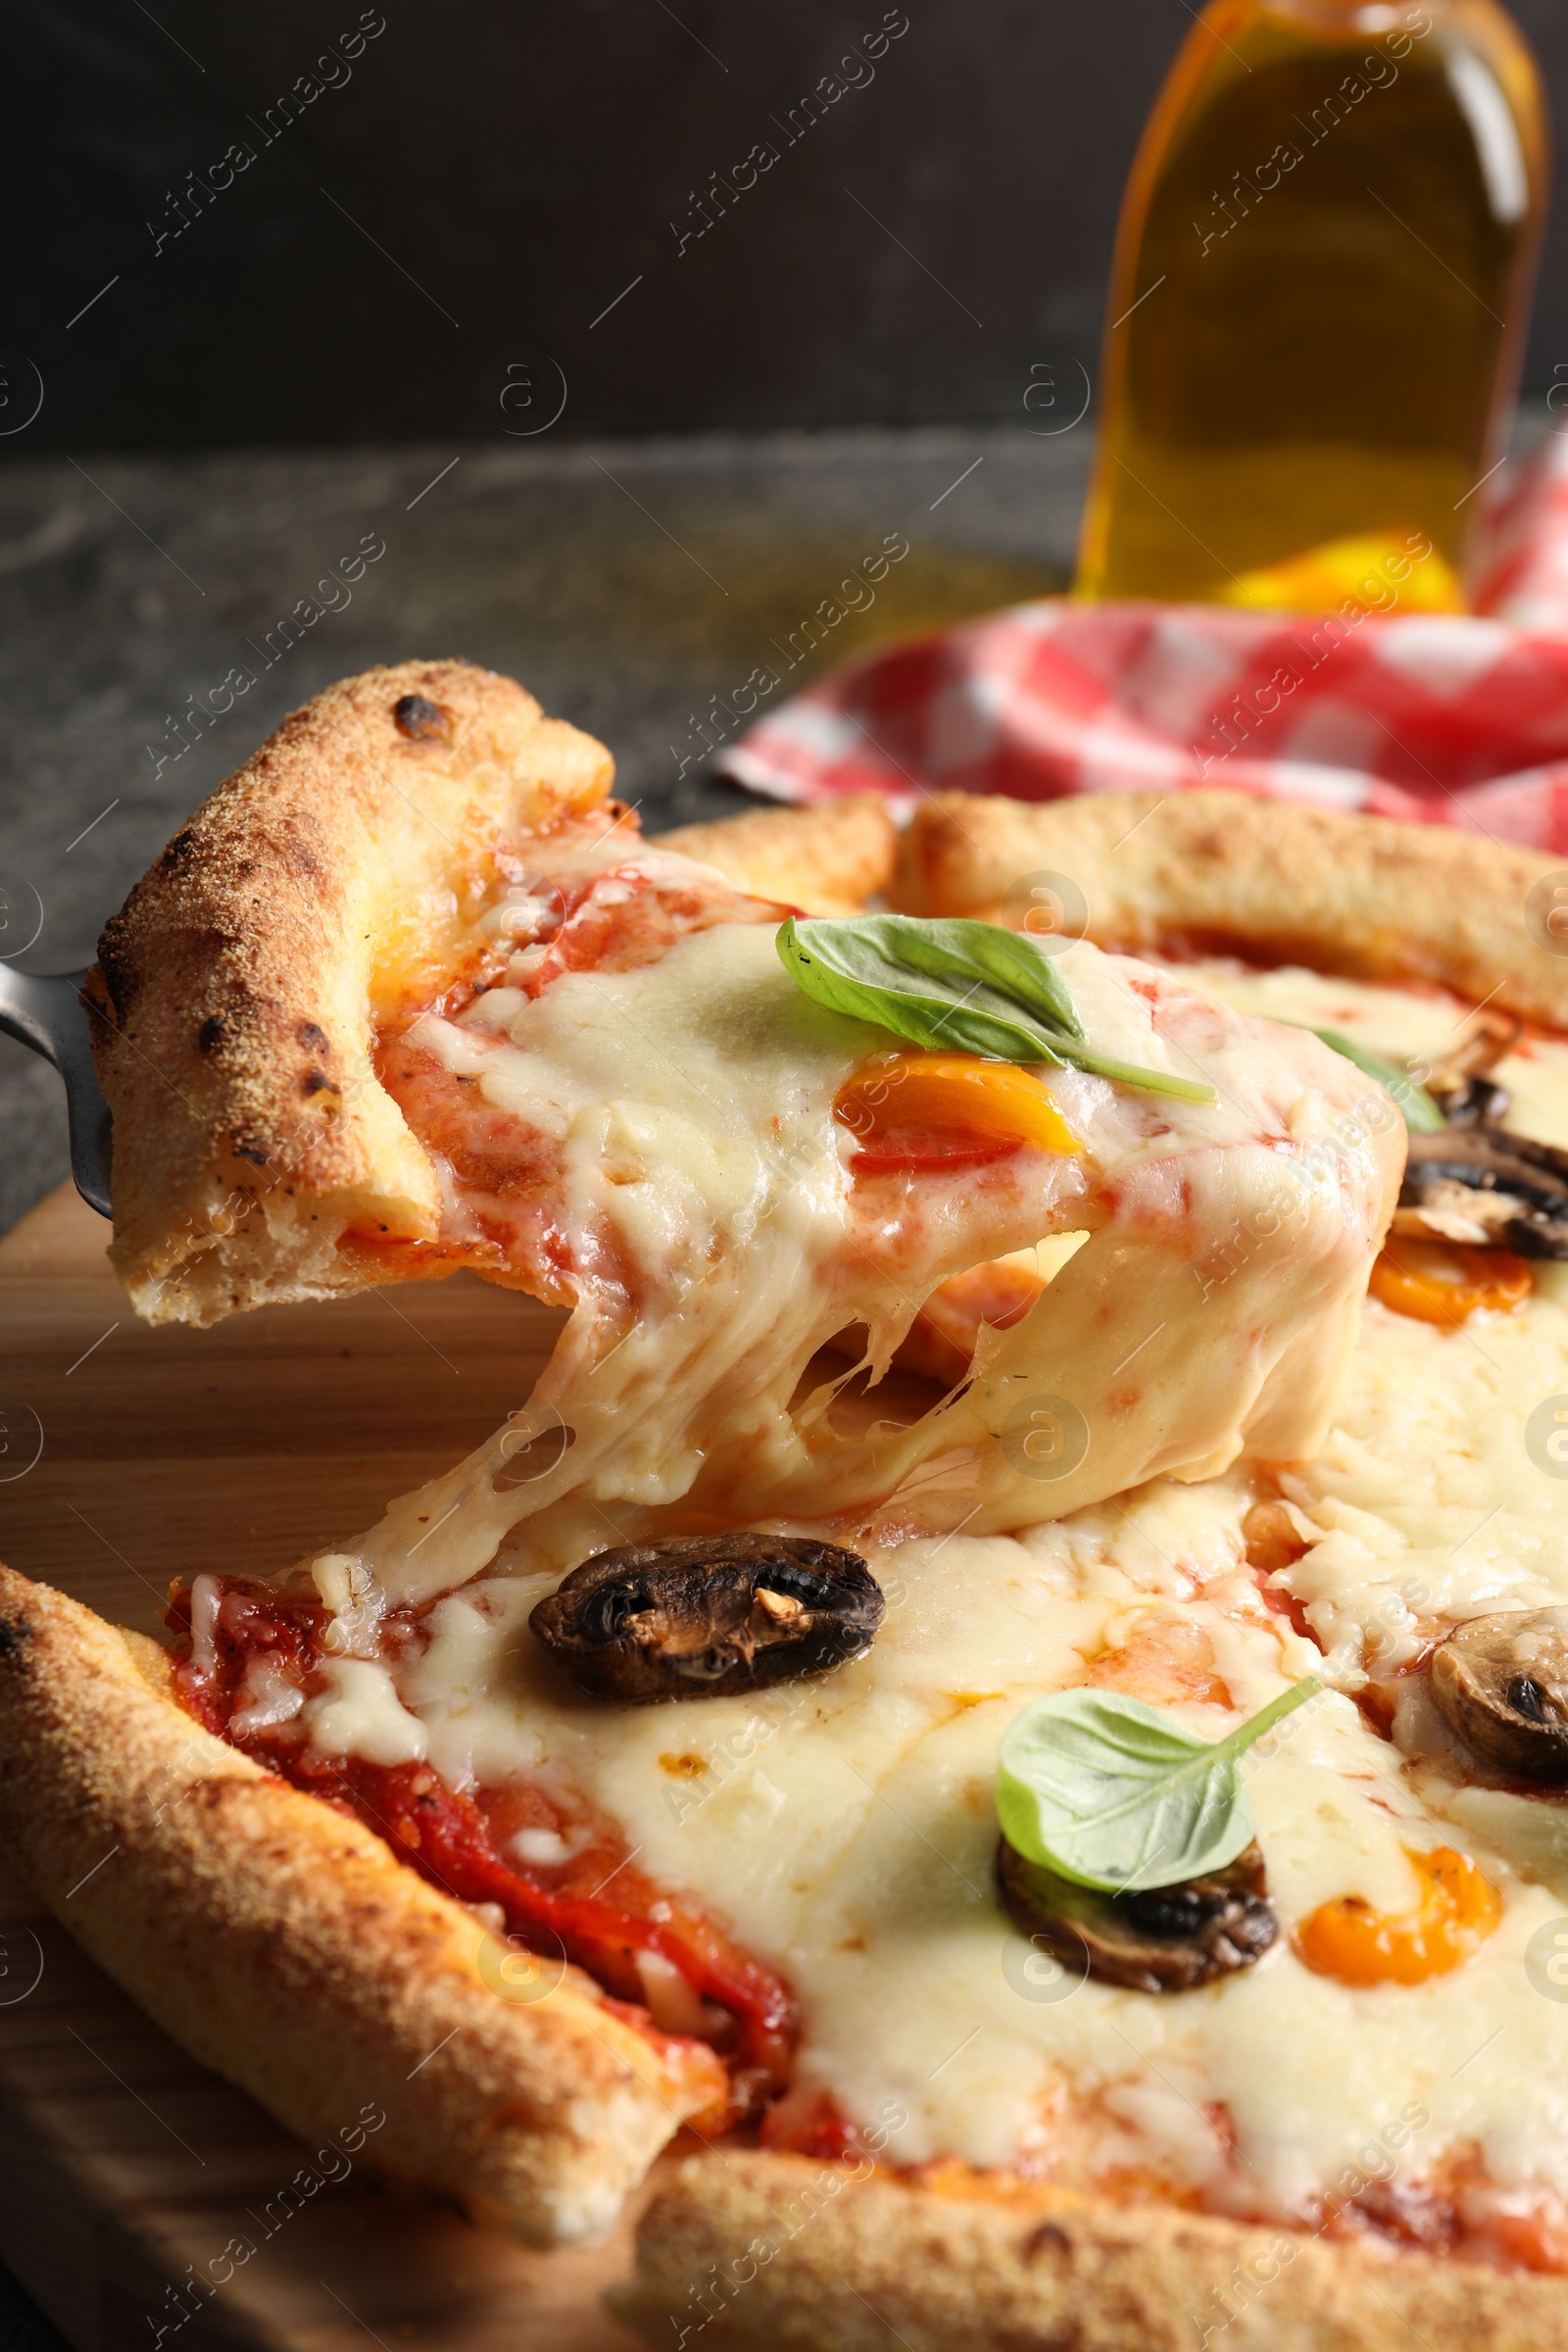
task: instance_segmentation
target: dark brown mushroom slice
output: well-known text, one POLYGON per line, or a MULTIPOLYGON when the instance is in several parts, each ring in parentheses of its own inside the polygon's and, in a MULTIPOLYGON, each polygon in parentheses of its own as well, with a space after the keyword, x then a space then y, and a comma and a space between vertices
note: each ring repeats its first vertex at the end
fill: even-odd
POLYGON ((1511 1250, 1525 1257, 1568 1259, 1568 1152, 1485 1122, 1409 1135, 1405 1173, 1392 1231, 1511 1250))
POLYGON ((731 1695, 803 1676, 824 1674, 865 1652, 886 1608, 883 1594, 863 1560, 852 1552, 812 1540, 745 1532, 720 1537, 675 1538, 609 1550, 573 1569, 529 1617, 532 1633, 582 1689, 595 1695, 638 1703, 699 1695, 731 1695))
POLYGON ((1449 1636, 1433 1654, 1430 1670, 1431 1694, 1450 1728, 1473 1754, 1497 1770, 1549 1785, 1568 1786, 1568 1606, 1533 1611, 1501 1612, 1472 1619, 1449 1636))
POLYGON ((1069 1968, 1108 1983, 1150 1993, 1187 1991, 1254 1963, 1276 1938, 1279 1925, 1267 1897, 1263 1859, 1255 1840, 1224 1868, 1170 1886, 1114 1894, 1085 1887, 1024 1858, 1003 1838, 998 1849, 997 1877, 1004 1909, 1024 1934, 1038 1938, 1069 1968))
POLYGON ((1509 1093, 1490 1075, 1494 1068, 1516 1046, 1524 1024, 1513 1015, 1483 1008, 1453 1052, 1430 1072, 1424 1087, 1451 1125, 1469 1126, 1500 1122, 1509 1105, 1509 1093))
POLYGON ((1450 1127, 1469 1127, 1497 1124, 1506 1113, 1511 1100, 1508 1090, 1487 1075, 1465 1075, 1449 1069, 1434 1073, 1427 1081, 1426 1088, 1450 1127))

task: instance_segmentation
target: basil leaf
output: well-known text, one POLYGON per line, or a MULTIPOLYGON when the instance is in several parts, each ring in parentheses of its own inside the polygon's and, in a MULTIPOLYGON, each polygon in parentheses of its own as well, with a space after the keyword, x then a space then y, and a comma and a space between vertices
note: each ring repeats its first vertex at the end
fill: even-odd
POLYGON ((1338 1031, 1320 1028, 1312 1032, 1325 1044, 1386 1089, 1400 1109, 1408 1130, 1417 1133, 1439 1133, 1447 1123, 1435 1100, 1404 1071, 1376 1057, 1338 1031))
POLYGON ((840 920, 788 918, 776 940, 782 962, 805 993, 830 1008, 877 1024, 923 1046, 969 1052, 1013 1062, 1061 1062, 1056 1044, 1072 1037, 1056 1020, 1049 1030, 1032 1018, 1027 1008, 994 986, 965 959, 954 958, 945 968, 939 943, 891 931, 895 924, 935 931, 960 928, 956 923, 920 925, 917 918, 872 916, 840 920))
POLYGON ((843 919, 786 919, 776 938, 780 959, 804 993, 829 1008, 878 1025, 926 1049, 946 1049, 1022 1064, 1068 1064, 1147 1091, 1208 1103, 1216 1099, 1210 1087, 1112 1060, 1087 1045, 1067 985, 1052 960, 1020 935, 982 921, 876 914, 843 919))
POLYGON ((886 960, 942 981, 965 977, 1023 1008, 1046 1028, 1082 1043, 1084 1034, 1069 992, 1054 960, 1042 955, 1029 939, 996 924, 968 918, 918 918, 894 914, 850 919, 834 929, 852 930, 886 960))
POLYGON ((1287 1690, 1217 1744, 1193 1737, 1162 1711, 1115 1691, 1076 1689, 1048 1695, 1025 1709, 1005 1731, 999 1754, 997 1808, 1003 1835, 1021 1856, 1076 1883, 1107 1891, 1171 1886, 1223 1866, 1243 1850, 1254 1835, 1250 1801, 1239 1771, 1239 1757, 1270 1727, 1323 1687, 1309 1677, 1287 1690))

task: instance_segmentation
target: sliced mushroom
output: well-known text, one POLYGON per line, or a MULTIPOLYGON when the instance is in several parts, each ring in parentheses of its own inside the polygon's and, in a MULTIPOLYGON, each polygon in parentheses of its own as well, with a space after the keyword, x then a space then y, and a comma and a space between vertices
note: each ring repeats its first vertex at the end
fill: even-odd
POLYGON ((1189 1990, 1254 1963, 1278 1936, 1277 1921, 1267 1897, 1263 1859, 1255 1840, 1221 1870, 1170 1886, 1115 1895, 1085 1887, 1028 1861, 1003 1838, 996 1867, 1004 1906, 1023 1933, 1041 1938, 1061 1961, 1102 1981, 1152 1993, 1189 1990))
POLYGON ((814 1541, 742 1532, 717 1538, 676 1538, 606 1551, 575 1569, 530 1615, 531 1631, 582 1688, 595 1695, 636 1702, 701 1694, 727 1695, 833 1669, 867 1649, 884 1615, 884 1596, 862 1559, 851 1552, 814 1541))
POLYGON ((1392 1231, 1482 1247, 1504 1248, 1526 1257, 1568 1258, 1568 1152, 1486 1123, 1451 1124, 1436 1134, 1411 1133, 1405 1173, 1392 1231))
POLYGON ((1511 1099, 1507 1089, 1487 1075, 1463 1075, 1450 1069, 1434 1073, 1426 1087, 1450 1127, 1469 1127, 1499 1122, 1507 1111, 1511 1099))
POLYGON ((1511 1098, 1490 1073, 1517 1043, 1522 1025, 1511 1016, 1483 1012, 1451 1057, 1430 1074, 1425 1085, 1447 1124, 1438 1133, 1410 1134, 1405 1175, 1391 1230, 1397 1235, 1439 1239, 1471 1247, 1507 1249, 1527 1257, 1568 1257, 1568 1153, 1500 1128, 1511 1098))
POLYGON ((1568 1606, 1542 1610, 1495 1613, 1468 1621, 1439 1646, 1431 1661, 1429 1689, 1449 1727, 1475 1755, 1499 1770, 1546 1784, 1568 1786, 1568 1606))
POLYGON ((1446 1059, 1435 1067, 1426 1080, 1426 1092, 1431 1095, 1450 1124, 1465 1125, 1500 1121, 1510 1103, 1507 1090, 1494 1081, 1490 1073, 1515 1047, 1522 1030, 1522 1021, 1511 1015, 1485 1009, 1476 1015, 1472 1025, 1446 1059))

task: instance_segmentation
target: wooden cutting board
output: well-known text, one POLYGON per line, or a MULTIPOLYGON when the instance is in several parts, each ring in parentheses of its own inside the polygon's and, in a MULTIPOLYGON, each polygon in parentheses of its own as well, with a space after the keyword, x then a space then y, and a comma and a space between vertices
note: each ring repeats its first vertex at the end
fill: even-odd
MULTIPOLYGON (((290 2352, 630 2352, 635 2340, 604 2312, 601 2288, 630 2269, 626 2235, 593 2253, 533 2254, 427 2203, 380 2191, 343 2152, 318 2156, 162 2035, 14 1882, 0 1882, 0 2251, 79 2352, 234 2347, 290 2352)), ((63 1187, 0 1243, 0 1557, 127 1626, 156 1631, 169 1579, 208 1568, 269 1572, 374 1521, 386 1499, 459 1458, 527 1396, 562 1320, 556 1312, 465 1276, 330 1304, 259 1311, 205 1332, 142 1327, 107 1267, 105 1223, 63 1187)))

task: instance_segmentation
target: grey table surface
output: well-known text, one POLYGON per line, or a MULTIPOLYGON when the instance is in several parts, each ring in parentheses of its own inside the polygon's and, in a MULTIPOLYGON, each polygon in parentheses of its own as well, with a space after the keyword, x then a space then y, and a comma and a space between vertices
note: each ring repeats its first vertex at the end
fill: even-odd
MULTIPOLYGON (((867 609, 846 620, 796 678, 895 636, 1059 588, 1069 572, 1089 454, 1088 430, 1044 434, 1016 425, 664 439, 158 456, 52 455, 0 468, 0 908, 12 909, 0 949, 27 970, 71 970, 91 960, 100 928, 186 813, 295 708, 335 677, 413 657, 462 655, 521 678, 548 710, 589 728, 614 751, 622 796, 640 804, 647 831, 753 805, 691 760, 694 715, 740 684, 889 532, 910 543, 867 609), (215 727, 190 720, 238 664, 256 679, 215 727), (283 653, 276 625, 304 598, 336 605, 283 653), (385 546, 352 589, 317 587, 363 544, 385 546)), ((63 1099, 54 1071, 0 1037, 0 1232, 69 1173, 63 1099)), ((0 2343, 9 2352, 65 2352, 63 2337, 0 2270, 0 2343)))

